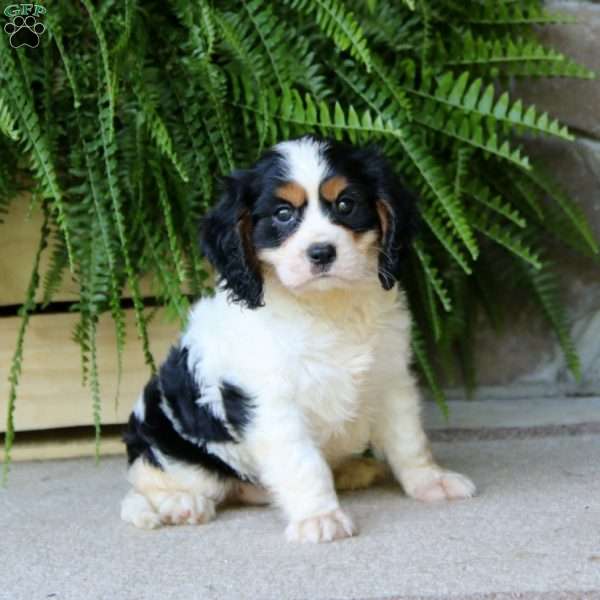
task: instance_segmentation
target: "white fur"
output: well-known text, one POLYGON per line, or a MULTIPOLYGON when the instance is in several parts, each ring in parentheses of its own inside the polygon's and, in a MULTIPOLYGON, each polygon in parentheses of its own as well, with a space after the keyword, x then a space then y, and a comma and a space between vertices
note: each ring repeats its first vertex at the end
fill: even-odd
MULTIPOLYGON (((305 521, 336 513, 339 509, 331 468, 365 449, 370 442, 378 454, 385 457, 408 494, 422 500, 467 497, 474 493, 474 486, 468 479, 445 471, 434 463, 420 420, 419 394, 410 370, 410 320, 403 295, 397 291, 385 292, 375 280, 344 289, 314 292, 297 297, 273 277, 266 281, 265 308, 251 311, 229 301, 223 291, 200 301, 193 309, 181 342, 189 348, 191 364, 201 355, 202 380, 211 385, 229 376, 254 398, 255 413, 241 443, 213 444, 210 449, 238 470, 268 488, 293 525, 288 531, 289 538, 326 541, 355 531, 347 517, 338 517, 342 525, 332 527, 331 522, 306 525, 305 521)), ((226 484, 207 472, 159 456, 164 473, 136 460, 128 476, 138 493, 147 497, 163 523, 178 522, 175 508, 160 509, 165 494, 189 491, 195 499, 206 498, 217 504, 231 493, 226 484)), ((123 518, 145 528, 157 526, 147 505, 136 498, 137 513, 129 504, 123 518)), ((191 514, 184 522, 199 522, 207 516, 191 514)))
POLYGON ((136 416, 140 421, 144 421, 146 410, 146 406, 144 401, 143 392, 138 398, 134 406, 133 411, 136 416))
POLYGON ((329 171, 329 166, 323 154, 327 144, 309 137, 305 137, 298 140, 281 142, 273 148, 285 157, 288 170, 287 177, 292 181, 299 183, 307 193, 308 200, 318 200, 319 194, 319 187, 326 178, 329 171))
MULTIPOLYGON (((301 226, 283 245, 259 254, 264 267, 264 307, 252 311, 230 301, 222 290, 194 305, 181 343, 188 348, 188 364, 196 369, 195 376, 204 390, 217 390, 223 379, 233 382, 251 397, 254 406, 250 422, 238 443, 213 443, 207 448, 258 485, 268 489, 269 496, 256 488, 243 489, 196 468, 159 457, 163 472, 137 460, 131 468, 129 478, 137 493, 124 502, 123 518, 140 526, 153 527, 158 523, 197 522, 212 517, 211 507, 229 497, 264 499, 271 496, 289 518, 288 538, 301 541, 327 541, 354 534, 353 522, 340 509, 331 470, 371 445, 378 456, 383 456, 408 494, 422 500, 469 497, 475 490, 468 478, 442 470, 433 460, 420 418, 420 398, 410 367, 410 317, 402 291, 384 291, 377 278, 376 235, 372 232, 357 237, 343 228, 332 224, 319 209, 319 185, 329 173, 318 143, 311 140, 281 143, 276 148, 288 157, 289 177, 304 187, 309 202, 301 226), (313 242, 335 243, 338 254, 327 279, 313 273, 306 255, 306 248, 313 242)), ((218 417, 223 409, 218 396, 209 394, 211 408, 218 417)))
POLYGON ((274 268, 280 281, 288 288, 295 291, 303 291, 307 288, 320 291, 338 288, 341 283, 350 283, 362 280, 367 277, 376 277, 377 254, 375 246, 376 236, 375 232, 367 232, 355 238, 352 232, 342 227, 334 225, 323 212, 320 206, 320 186, 329 176, 329 168, 323 156, 324 144, 308 137, 296 141, 279 143, 275 148, 285 156, 288 167, 288 177, 304 189, 307 202, 302 221, 297 231, 279 247, 260 250, 258 255, 262 262, 274 268), (314 243, 329 243, 336 247, 337 256, 331 267, 325 273, 316 269, 307 259, 307 249, 314 243))

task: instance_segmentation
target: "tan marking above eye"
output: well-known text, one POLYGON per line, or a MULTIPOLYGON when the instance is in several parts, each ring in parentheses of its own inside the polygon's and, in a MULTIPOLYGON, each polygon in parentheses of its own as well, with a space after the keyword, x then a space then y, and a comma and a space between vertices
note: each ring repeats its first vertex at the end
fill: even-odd
POLYGON ((321 184, 320 189, 321 194, 326 201, 333 202, 337 199, 341 192, 348 187, 349 183, 347 179, 343 176, 337 176, 337 175, 328 179, 321 184))
POLYGON ((306 201, 306 192, 302 186, 295 182, 289 182, 276 188, 275 192, 275 196, 287 201, 295 207, 301 207, 306 201))

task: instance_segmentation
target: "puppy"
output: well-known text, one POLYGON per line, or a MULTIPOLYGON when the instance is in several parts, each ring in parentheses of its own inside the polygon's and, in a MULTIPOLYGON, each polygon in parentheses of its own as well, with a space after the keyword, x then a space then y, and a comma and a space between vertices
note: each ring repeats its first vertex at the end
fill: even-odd
POLYGON ((326 542, 355 534, 351 518, 340 508, 332 472, 341 470, 345 488, 369 484, 377 472, 357 468, 357 481, 343 465, 369 447, 386 462, 408 495, 423 501, 471 497, 476 489, 471 481, 460 474, 444 470, 434 462, 420 419, 419 393, 410 369, 410 316, 397 281, 415 224, 415 204, 382 156, 372 148, 362 149, 309 137, 279 143, 250 169, 236 172, 226 180, 223 196, 204 222, 201 248, 221 276, 216 295, 201 299, 191 311, 187 328, 159 371, 146 386, 131 415, 125 437, 129 462, 128 480, 133 487, 122 503, 121 518, 141 528, 155 528, 162 524, 205 523, 214 517, 216 506, 227 500, 277 504, 288 518, 287 538, 294 541, 326 542))

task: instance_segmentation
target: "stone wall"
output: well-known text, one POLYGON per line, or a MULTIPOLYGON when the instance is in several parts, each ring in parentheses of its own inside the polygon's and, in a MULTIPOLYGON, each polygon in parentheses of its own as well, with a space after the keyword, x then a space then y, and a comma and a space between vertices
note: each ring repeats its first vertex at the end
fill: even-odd
MULTIPOLYGON (((519 298, 515 299, 515 318, 509 329, 500 335, 489 331, 480 331, 477 357, 480 385, 476 398, 499 397, 574 395, 600 395, 600 262, 595 264, 564 252, 558 263, 563 282, 571 329, 582 361, 583 381, 578 384, 569 373, 555 338, 542 321, 519 309, 519 298)), ((525 143, 532 158, 543 159, 551 171, 587 215, 596 235, 600 240, 600 2, 557 1, 547 3, 550 9, 572 14, 577 18, 578 24, 545 26, 539 30, 540 38, 545 44, 556 48, 598 73, 598 80, 557 79, 520 81, 514 84, 514 93, 566 123, 578 138, 574 144, 547 138, 538 138, 525 143)), ((462 395, 462 390, 450 391, 450 397, 462 395)))

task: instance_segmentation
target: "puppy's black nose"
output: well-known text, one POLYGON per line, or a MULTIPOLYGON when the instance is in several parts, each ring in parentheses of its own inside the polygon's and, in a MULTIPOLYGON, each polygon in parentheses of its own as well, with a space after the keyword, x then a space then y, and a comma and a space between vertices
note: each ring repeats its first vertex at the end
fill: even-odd
POLYGON ((316 265, 324 267, 332 263, 336 257, 336 249, 334 245, 326 243, 316 243, 309 246, 307 250, 307 254, 311 262, 316 265))

